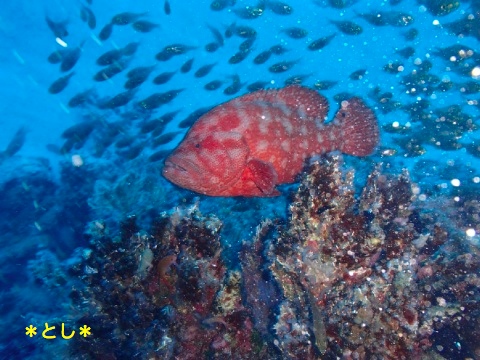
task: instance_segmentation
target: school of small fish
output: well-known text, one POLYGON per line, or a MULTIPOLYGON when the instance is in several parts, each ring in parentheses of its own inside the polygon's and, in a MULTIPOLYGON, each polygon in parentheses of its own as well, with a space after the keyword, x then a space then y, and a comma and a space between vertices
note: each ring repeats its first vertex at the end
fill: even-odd
MULTIPOLYGON (((392 142, 381 147, 379 153, 409 157, 422 156, 428 144, 444 150, 464 149, 475 157, 480 157, 477 139, 466 145, 459 141, 463 134, 475 130, 478 126, 462 108, 434 108, 428 97, 437 92, 459 91, 469 105, 479 108, 480 57, 474 48, 464 45, 467 39, 480 41, 480 4, 469 0, 461 19, 444 23, 445 32, 458 36, 458 45, 434 48, 429 55, 446 63, 450 72, 455 74, 456 81, 432 73, 431 58, 416 58, 416 40, 421 35, 415 27, 417 13, 394 10, 402 1, 389 0, 390 7, 360 6, 356 0, 310 0, 320 13, 324 7, 338 9, 340 17, 324 19, 325 28, 320 30, 303 27, 300 21, 296 26, 282 26, 282 18, 294 15, 297 4, 274 0, 264 0, 249 4, 233 0, 212 0, 209 5, 210 11, 236 19, 227 24, 204 23, 210 37, 186 43, 171 41, 115 43, 116 32, 128 29, 142 36, 152 33, 160 36, 169 30, 162 25, 162 18, 153 18, 149 11, 112 13, 106 24, 99 23, 95 14, 95 5, 92 1, 79 5, 79 21, 84 22, 85 32, 105 49, 93 61, 97 69, 81 92, 66 95, 77 74, 78 63, 92 61, 81 56, 92 41, 84 40, 74 46, 59 46, 45 59, 51 64, 59 67, 60 76, 48 86, 48 92, 56 96, 67 96, 66 106, 77 109, 85 120, 63 132, 64 143, 60 146, 49 145, 49 150, 62 154, 93 144, 94 154, 99 157, 109 151, 128 161, 142 155, 152 162, 166 162, 163 174, 175 184, 205 194, 220 196, 272 196, 277 194, 276 185, 293 182, 308 157, 333 150, 364 156, 373 152, 379 141, 379 129, 371 108, 380 116, 397 111, 405 113, 422 126, 381 126, 382 130, 394 136, 392 142), (330 44, 344 42, 352 38, 365 36, 366 29, 381 30, 384 26, 395 30, 405 41, 405 47, 392 49, 390 60, 380 69, 370 66, 368 62, 359 62, 358 68, 352 68, 348 78, 318 78, 318 70, 307 66, 309 54, 329 54, 330 44), (343 120, 351 133, 340 135, 340 125, 322 125, 327 113, 323 110, 312 115, 306 108, 328 107, 328 102, 316 91, 330 91, 343 81, 366 82, 373 71, 383 71, 386 76, 396 77, 399 87, 412 97, 412 102, 398 101, 390 89, 372 84, 365 93, 338 92, 331 97, 351 116, 345 120, 335 116, 334 123, 343 120), (242 154, 242 165, 234 165, 226 178, 213 176, 217 170, 213 169, 199 181, 193 174, 198 174, 198 158, 193 162, 178 161, 189 151, 205 152, 205 140, 215 154, 223 147, 226 154, 230 153, 223 141, 235 143, 234 150, 242 154), (193 108, 184 107, 188 86, 170 86, 174 79, 187 76, 189 83, 198 84, 196 96, 222 91, 226 101, 193 108), (259 19, 274 18, 279 41, 266 47, 259 45, 260 30, 256 25, 259 19), (240 63, 263 68, 266 77, 252 82, 243 81, 243 74, 237 70, 240 63), (96 83, 122 82, 124 88, 107 95, 98 91, 96 83), (146 47, 157 49, 153 57, 142 59, 142 65, 131 66, 138 61, 137 50, 146 47), (363 151, 342 149, 350 136, 358 140, 356 146, 362 147, 361 142, 368 143, 363 151), (212 57, 233 42, 237 49, 221 59, 212 57), (302 45, 306 55, 299 58, 288 44, 302 45), (236 115, 223 121, 214 120, 221 111, 236 115), (169 103, 179 109, 162 114, 157 112, 169 103), (166 66, 174 58, 181 59, 181 65, 174 69, 166 66), (209 136, 198 138, 204 124, 209 124, 209 136), (285 100, 283 94, 295 93, 295 105, 285 100), (273 85, 272 79, 289 74, 282 83, 273 85), (173 146, 186 134, 185 139, 169 158, 173 146), (223 124, 233 118, 241 122, 236 126, 223 124), (158 86, 158 90, 145 95, 143 89, 158 86), (433 116, 439 119, 447 117, 448 121, 426 122, 433 116), (359 121, 363 124, 358 130, 362 141, 354 131, 359 121), (401 72, 408 65, 415 67, 411 72, 401 72), (230 69, 230 73, 218 74, 220 68, 230 69), (228 136, 223 133, 228 125, 232 127, 228 136), (300 153, 290 152, 285 148, 294 148, 300 153), (299 129, 293 136, 289 128, 299 129), (200 149, 193 147, 194 137, 200 149), (271 126, 267 135, 261 132, 271 126), (175 122, 180 113, 185 117, 175 122), (276 133, 276 142, 269 135, 276 133), (479 74, 472 76, 476 68, 479 74)), ((417 4, 430 14, 441 17, 456 13, 461 8, 459 2, 451 0, 416 0, 417 4)), ((46 24, 55 38, 65 41, 70 37, 69 27, 71 19, 58 21, 46 15, 46 24)), ((181 5, 165 0, 160 6, 164 17, 174 17, 181 5)), ((231 158, 215 162, 216 166, 225 167, 231 158)))

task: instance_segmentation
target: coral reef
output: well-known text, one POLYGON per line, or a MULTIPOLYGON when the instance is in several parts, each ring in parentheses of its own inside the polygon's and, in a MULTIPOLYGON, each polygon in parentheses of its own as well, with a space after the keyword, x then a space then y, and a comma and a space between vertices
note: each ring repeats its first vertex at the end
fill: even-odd
POLYGON ((104 223, 92 223, 88 233, 91 244, 91 250, 74 270, 87 286, 73 291, 71 297, 79 311, 89 311, 78 320, 78 324, 88 324, 94 330, 94 338, 80 341, 73 346, 72 353, 78 358, 163 358, 200 359, 210 353, 230 358, 247 359, 253 351, 263 351, 253 349, 251 339, 254 335, 253 325, 242 303, 239 271, 228 271, 222 262, 219 234, 221 223, 215 216, 202 216, 195 205, 186 209, 177 208, 170 215, 164 214, 155 221, 149 234, 139 231, 133 216, 121 224, 121 237, 112 239, 106 236, 104 223))
MULTIPOLYGON (((407 171, 395 176, 383 172, 381 164, 372 171, 360 196, 355 196, 353 171, 346 171, 340 155, 327 155, 311 163, 291 201, 289 221, 264 220, 258 227, 253 239, 242 246, 239 269, 227 269, 221 255, 220 230, 222 224, 215 215, 201 216, 197 203, 188 208, 177 208, 156 218, 148 233, 139 229, 135 217, 128 218, 120 226, 121 236, 110 238, 104 223, 94 221, 87 232, 91 244, 82 261, 71 268, 84 284, 72 291, 71 297, 77 311, 83 315, 77 318, 77 325, 89 324, 95 336, 72 343, 71 350, 75 358, 236 359, 382 359, 474 358, 480 354, 477 342, 480 317, 480 295, 479 286, 480 252, 473 242, 466 241, 454 222, 447 224, 435 213, 418 206, 407 171)), ((469 201, 465 206, 477 206, 469 201)))
POLYGON ((101 218, 111 225, 119 222, 124 217, 129 214, 142 215, 140 219, 143 225, 150 212, 155 213, 158 208, 169 204, 172 199, 167 199, 165 187, 166 181, 158 177, 158 166, 153 164, 144 164, 140 161, 134 161, 132 167, 122 166, 103 169, 110 174, 94 182, 93 195, 88 199, 88 204, 94 214, 94 218, 101 218))

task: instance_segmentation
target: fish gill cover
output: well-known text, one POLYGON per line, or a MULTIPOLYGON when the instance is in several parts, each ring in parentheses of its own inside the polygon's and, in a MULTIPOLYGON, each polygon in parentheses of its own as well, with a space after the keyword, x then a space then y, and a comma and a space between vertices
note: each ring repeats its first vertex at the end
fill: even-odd
POLYGON ((0 154, 1 229, 0 308, 5 329, 0 336, 0 358, 157 359, 480 359, 479 147, 480 7, 477 0, 392 0, 380 2, 321 0, 236 0, 111 2, 103 0, 54 3, 15 1, 2 8, 3 55, 2 100, 4 150, 0 154))

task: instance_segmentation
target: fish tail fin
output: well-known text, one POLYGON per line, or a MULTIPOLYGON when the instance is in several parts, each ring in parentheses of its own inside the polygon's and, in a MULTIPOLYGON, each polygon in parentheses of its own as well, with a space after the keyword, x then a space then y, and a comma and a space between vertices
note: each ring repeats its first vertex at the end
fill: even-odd
POLYGON ((334 124, 339 128, 342 141, 339 150, 347 154, 357 156, 366 156, 372 153, 379 142, 379 131, 378 122, 375 115, 371 109, 367 107, 361 99, 357 98, 353 98, 342 101, 341 106, 335 117, 334 124))

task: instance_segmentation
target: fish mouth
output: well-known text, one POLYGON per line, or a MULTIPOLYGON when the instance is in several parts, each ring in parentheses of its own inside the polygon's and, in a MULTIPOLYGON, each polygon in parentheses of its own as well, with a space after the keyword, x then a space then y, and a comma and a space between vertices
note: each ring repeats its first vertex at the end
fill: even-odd
POLYGON ((196 164, 188 159, 180 156, 172 156, 174 157, 167 158, 164 164, 164 172, 176 172, 183 175, 185 174, 200 173, 200 170, 196 164))
POLYGON ((170 161, 172 160, 167 160, 166 162, 165 160, 164 171, 172 170, 176 170, 180 171, 187 172, 187 169, 183 167, 177 163, 170 161))

